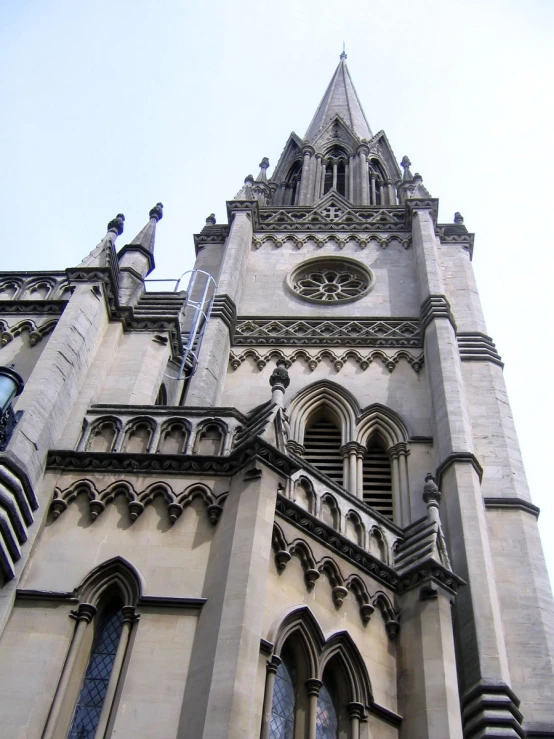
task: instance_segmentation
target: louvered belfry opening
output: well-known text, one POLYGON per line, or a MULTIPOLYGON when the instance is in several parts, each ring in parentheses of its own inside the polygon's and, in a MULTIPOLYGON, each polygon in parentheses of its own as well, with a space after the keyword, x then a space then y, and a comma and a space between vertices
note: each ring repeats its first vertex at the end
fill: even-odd
POLYGON ((364 460, 363 475, 363 498, 366 503, 386 517, 393 521, 392 481, 390 460, 384 444, 379 436, 374 436, 369 439, 364 460))
POLYGON ((340 451, 342 444, 342 437, 340 429, 329 415, 324 413, 319 413, 311 418, 306 427, 304 435, 304 446, 305 450, 304 457, 307 461, 331 479, 341 485, 343 484, 343 460, 340 451))

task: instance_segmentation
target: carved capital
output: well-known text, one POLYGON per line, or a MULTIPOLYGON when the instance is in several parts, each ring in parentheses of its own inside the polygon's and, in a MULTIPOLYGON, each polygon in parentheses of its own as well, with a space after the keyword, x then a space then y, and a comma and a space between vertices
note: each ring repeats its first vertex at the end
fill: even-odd
POLYGON ((71 611, 70 616, 72 618, 78 622, 83 621, 88 624, 92 621, 97 611, 96 607, 91 604, 87 603, 81 603, 76 611, 71 611))
POLYGON ((266 668, 268 673, 276 674, 279 666, 282 662, 281 658, 277 655, 273 655, 266 663, 266 668))
POLYGON ((365 717, 365 710, 363 704, 355 702, 352 702, 347 705, 350 718, 354 719, 358 719, 359 721, 363 721, 365 717))
POLYGON ((320 691, 322 686, 323 685, 321 681, 315 678, 311 678, 306 681, 306 685, 307 691, 309 696, 319 696, 320 691))

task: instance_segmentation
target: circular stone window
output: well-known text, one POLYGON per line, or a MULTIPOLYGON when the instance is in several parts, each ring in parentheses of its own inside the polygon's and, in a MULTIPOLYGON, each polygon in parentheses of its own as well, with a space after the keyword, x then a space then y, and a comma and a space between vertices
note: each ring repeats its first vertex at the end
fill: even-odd
POLYGON ((289 287, 296 295, 310 302, 341 303, 351 302, 360 298, 370 291, 374 284, 375 278, 371 270, 357 261, 348 258, 330 256, 311 259, 302 263, 288 276, 287 280, 289 287))

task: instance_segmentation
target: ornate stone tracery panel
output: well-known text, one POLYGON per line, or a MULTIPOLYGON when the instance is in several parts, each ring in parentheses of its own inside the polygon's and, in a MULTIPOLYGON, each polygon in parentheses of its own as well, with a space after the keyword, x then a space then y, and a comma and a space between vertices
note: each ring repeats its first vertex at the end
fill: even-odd
POLYGON ((264 345, 345 346, 406 346, 422 347, 419 318, 355 319, 333 319, 309 318, 303 319, 274 317, 238 317, 233 344, 238 345, 264 345))

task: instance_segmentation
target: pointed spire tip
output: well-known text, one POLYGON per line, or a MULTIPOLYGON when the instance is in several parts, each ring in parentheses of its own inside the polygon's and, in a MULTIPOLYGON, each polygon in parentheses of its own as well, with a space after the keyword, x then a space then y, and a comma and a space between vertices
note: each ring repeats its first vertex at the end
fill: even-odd
POLYGON ((154 219, 157 221, 161 220, 163 216, 163 204, 159 201, 149 212, 150 219, 154 219))
POLYGON ((340 60, 344 61, 347 59, 347 55, 345 49, 345 43, 343 40, 343 47, 342 51, 340 55, 340 60))

